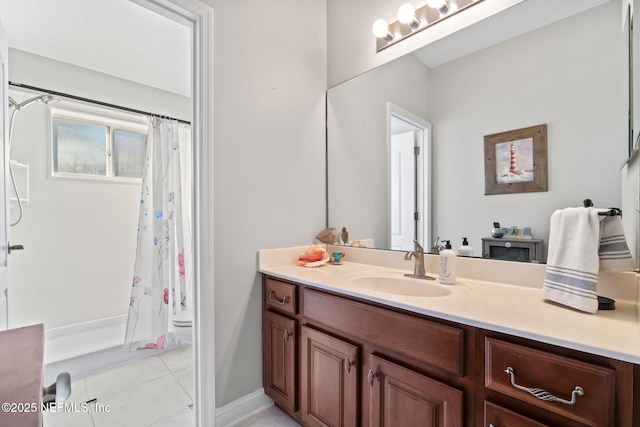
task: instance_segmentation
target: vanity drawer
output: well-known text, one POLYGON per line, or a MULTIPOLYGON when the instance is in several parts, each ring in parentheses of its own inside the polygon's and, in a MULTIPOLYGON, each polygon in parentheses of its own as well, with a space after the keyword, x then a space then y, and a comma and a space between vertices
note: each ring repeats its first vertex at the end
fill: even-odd
POLYGON ((484 427, 508 427, 512 426, 525 427, 551 427, 545 424, 542 424, 500 406, 484 400, 484 427))
POLYGON ((464 330, 462 329, 399 313, 339 297, 305 289, 303 314, 306 319, 314 323, 336 329, 345 334, 390 350, 423 362, 460 376, 464 376, 464 330))
POLYGON ((488 337, 485 340, 485 387, 590 426, 599 427, 613 426, 615 421, 615 370, 552 354, 488 337), (584 395, 573 393, 577 386, 583 389, 584 395), (575 404, 569 403, 575 394, 575 404), (552 399, 550 395, 563 400, 552 399), (549 400, 542 400, 544 396, 549 400), (521 389, 526 387, 529 391, 521 389))
POLYGON ((270 278, 265 278, 264 297, 265 307, 270 307, 287 313, 294 314, 298 314, 297 295, 297 286, 295 285, 275 280, 270 278))

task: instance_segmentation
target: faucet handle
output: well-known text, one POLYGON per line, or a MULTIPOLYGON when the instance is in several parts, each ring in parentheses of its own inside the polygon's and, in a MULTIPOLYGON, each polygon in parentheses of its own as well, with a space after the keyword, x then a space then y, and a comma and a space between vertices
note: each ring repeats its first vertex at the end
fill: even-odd
POLYGON ((416 249, 416 251, 423 252, 424 252, 424 250, 421 244, 415 239, 413 241, 415 245, 416 249))

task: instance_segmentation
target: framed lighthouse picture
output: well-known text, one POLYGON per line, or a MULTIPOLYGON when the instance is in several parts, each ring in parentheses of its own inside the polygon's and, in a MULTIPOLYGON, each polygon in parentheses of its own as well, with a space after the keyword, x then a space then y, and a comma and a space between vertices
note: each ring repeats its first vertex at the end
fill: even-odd
POLYGON ((485 172, 485 195, 522 193, 527 192, 543 192, 548 190, 547 155, 547 126, 545 124, 484 136, 485 172))

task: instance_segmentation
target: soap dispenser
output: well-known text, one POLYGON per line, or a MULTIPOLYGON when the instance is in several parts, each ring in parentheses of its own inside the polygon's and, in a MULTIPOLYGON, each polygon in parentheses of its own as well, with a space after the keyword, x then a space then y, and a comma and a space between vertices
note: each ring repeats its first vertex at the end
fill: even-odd
POLYGON ((455 284, 456 278, 456 265, 457 257, 455 251, 452 251, 450 241, 445 240, 445 249, 440 252, 440 270, 439 279, 440 283, 445 284, 455 284))
POLYGON ((466 237, 463 237, 462 246, 458 247, 457 251, 457 255, 460 256, 473 256, 473 250, 471 246, 470 247, 466 237))

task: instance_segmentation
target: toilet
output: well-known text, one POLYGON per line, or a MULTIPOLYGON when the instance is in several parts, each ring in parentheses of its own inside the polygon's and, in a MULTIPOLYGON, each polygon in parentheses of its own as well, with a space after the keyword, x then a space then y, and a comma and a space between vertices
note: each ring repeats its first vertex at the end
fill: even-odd
POLYGON ((186 310, 180 312, 173 316, 172 324, 176 327, 192 327, 193 319, 192 310, 186 310))

